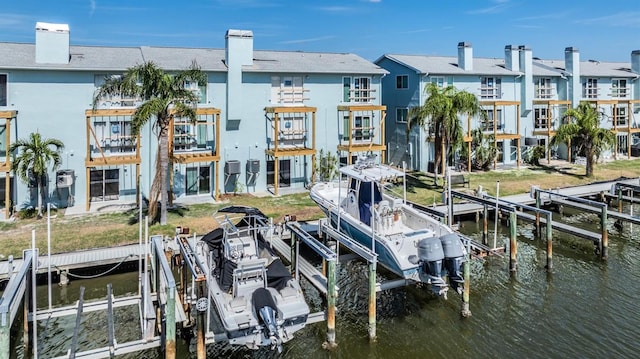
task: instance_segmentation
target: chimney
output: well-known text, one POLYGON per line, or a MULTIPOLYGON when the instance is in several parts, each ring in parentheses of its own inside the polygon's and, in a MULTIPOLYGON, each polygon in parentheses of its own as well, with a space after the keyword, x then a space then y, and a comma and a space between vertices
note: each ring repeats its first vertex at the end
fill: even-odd
POLYGON ((458 67, 466 71, 470 71, 473 70, 473 54, 472 47, 471 43, 467 42, 460 42, 458 45, 458 67))
POLYGON ((582 97, 581 89, 580 68, 580 61, 579 50, 574 47, 566 47, 565 50, 565 69, 569 74, 569 91, 568 100, 572 100, 572 107, 577 107, 582 97))
POLYGON ((518 46, 519 56, 519 63, 520 71, 524 74, 521 78, 522 83, 521 90, 521 109, 523 113, 529 113, 533 108, 534 87, 533 76, 533 69, 532 71, 533 64, 532 49, 525 45, 518 46))
POLYGON ((636 74, 640 74, 640 50, 635 50, 631 52, 631 71, 636 74))
POLYGON ((519 52, 517 47, 514 45, 506 45, 505 48, 505 65, 506 69, 513 71, 520 71, 519 60, 518 56, 519 52))
POLYGON ((226 44, 225 51, 225 60, 227 67, 226 98, 227 112, 227 119, 226 130, 240 130, 241 120, 244 114, 242 86, 242 66, 253 64, 253 35, 252 31, 246 30, 233 30, 231 29, 226 32, 225 39, 226 44))
POLYGON ((66 24, 55 24, 40 22, 36 22, 35 59, 36 63, 49 64, 68 64, 70 59, 69 42, 69 26, 66 24))

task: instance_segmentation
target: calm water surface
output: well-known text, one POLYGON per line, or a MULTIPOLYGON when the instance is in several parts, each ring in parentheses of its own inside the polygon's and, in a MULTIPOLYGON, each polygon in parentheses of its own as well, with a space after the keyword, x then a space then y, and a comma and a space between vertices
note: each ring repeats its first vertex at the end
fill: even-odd
MULTIPOLYGON (((637 305, 640 294, 640 226, 624 225, 621 232, 610 221, 609 261, 603 262, 594 255, 591 242, 554 232, 554 270, 552 275, 546 274, 546 242, 533 237, 533 224, 518 223, 518 272, 512 276, 508 273, 508 256, 473 261, 470 300, 471 318, 460 318, 461 297, 451 292, 447 300, 433 296, 427 288, 408 287, 378 293, 377 342, 369 343, 367 328, 367 266, 357 261, 339 265, 337 331, 338 348, 332 352, 324 351, 321 346, 326 337, 326 323, 313 324, 296 334, 296 338, 285 345, 281 354, 265 350, 253 351, 221 344, 208 346, 208 357, 235 358, 559 358, 640 358, 640 316, 637 305)), ((90 280, 77 280, 66 288, 54 287, 54 303, 68 305, 78 300, 80 286, 86 286, 85 298, 105 299, 107 283, 113 283, 116 296, 129 295, 137 292, 137 272, 90 280)), ((41 358, 64 355, 71 341, 76 319, 64 318, 40 323, 41 358)), ((81 337, 84 351, 88 345, 94 348, 107 346, 105 312, 83 314, 81 337)), ((139 329, 137 307, 129 307, 115 311, 117 341, 122 342, 138 337, 139 329)), ((567 210, 562 220, 598 232, 596 216, 567 210)), ((313 312, 323 309, 323 300, 313 288, 304 283, 313 312)), ((463 221, 461 230, 472 237, 480 238, 480 224, 463 221)), ((178 339, 179 358, 195 358, 195 353, 189 353, 190 343, 178 339)), ((146 351, 125 358, 162 358, 156 351, 146 351)), ((508 228, 500 225, 498 243, 508 242, 508 228)), ((46 288, 40 288, 39 307, 46 306, 46 288)), ((21 343, 16 341, 16 353, 12 358, 23 358, 21 343)), ((392 275, 378 272, 381 279, 392 275)))

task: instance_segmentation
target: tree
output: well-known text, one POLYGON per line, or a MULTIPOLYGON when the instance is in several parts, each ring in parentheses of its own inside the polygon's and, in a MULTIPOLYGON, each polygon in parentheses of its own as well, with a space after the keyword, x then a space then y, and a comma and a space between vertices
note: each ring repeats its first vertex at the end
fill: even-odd
POLYGON ((494 135, 484 135, 482 128, 477 128, 472 131, 472 162, 474 167, 480 170, 488 170, 491 164, 493 164, 498 155, 498 150, 495 144, 494 135))
POLYGON ((121 76, 115 76, 107 77, 104 84, 95 92, 92 108, 96 109, 98 103, 104 98, 117 95, 133 97, 142 101, 131 117, 133 135, 138 135, 141 129, 149 120, 154 119, 153 128, 158 138, 158 154, 154 181, 150 191, 150 205, 149 212, 151 217, 155 218, 154 213, 157 213, 158 197, 160 198, 160 224, 165 225, 167 221, 167 208, 169 191, 167 178, 170 159, 169 154, 168 141, 169 127, 174 116, 188 119, 193 123, 197 122, 196 109, 199 96, 185 85, 189 83, 205 84, 207 80, 206 75, 194 61, 189 68, 171 75, 160 68, 151 61, 130 68, 121 76))
POLYGON ((599 123, 601 115, 597 110, 588 103, 582 102, 578 107, 567 110, 564 115, 565 122, 558 129, 555 135, 550 141, 550 145, 556 145, 560 143, 568 144, 569 143, 575 144, 578 148, 578 152, 584 154, 586 158, 586 177, 593 177, 593 167, 595 158, 603 151, 611 147, 615 143, 616 138, 613 132, 608 129, 600 128, 599 123), (575 122, 567 122, 566 120, 571 118, 575 119, 575 122))
POLYGON ((52 170, 55 170, 61 166, 61 152, 64 148, 64 144, 60 140, 54 139, 42 138, 38 132, 31 133, 28 140, 21 139, 10 145, 10 152, 14 154, 17 149, 18 153, 12 164, 12 170, 24 183, 28 184, 34 180, 37 190, 37 214, 38 218, 42 218, 42 208, 44 185, 49 166, 53 163, 52 170))
POLYGON ((444 156, 448 162, 449 151, 454 151, 463 145, 463 132, 459 117, 463 115, 472 116, 478 115, 485 116, 476 96, 466 91, 458 90, 452 86, 441 88, 432 82, 425 86, 427 97, 423 105, 411 108, 409 114, 409 131, 416 126, 424 127, 430 136, 434 136, 435 156, 435 170, 437 183, 437 171, 444 156))

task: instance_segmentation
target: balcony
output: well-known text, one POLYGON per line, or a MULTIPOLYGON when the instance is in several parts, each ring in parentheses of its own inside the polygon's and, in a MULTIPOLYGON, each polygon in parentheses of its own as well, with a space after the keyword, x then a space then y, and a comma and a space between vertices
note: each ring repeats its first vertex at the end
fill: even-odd
POLYGON ((628 87, 612 87, 611 90, 611 97, 614 98, 629 98, 631 95, 631 89, 628 87))
POLYGON ((377 91, 374 89, 365 88, 367 89, 349 89, 348 102, 351 103, 368 103, 372 102, 377 99, 373 94, 377 91))
POLYGON ((537 86, 535 90, 535 98, 540 99, 551 99, 553 98, 555 93, 556 93, 555 88, 556 87, 550 86, 537 86))
POLYGON ((501 97, 501 89, 498 87, 481 87, 480 90, 480 98, 483 99, 500 99, 501 97))

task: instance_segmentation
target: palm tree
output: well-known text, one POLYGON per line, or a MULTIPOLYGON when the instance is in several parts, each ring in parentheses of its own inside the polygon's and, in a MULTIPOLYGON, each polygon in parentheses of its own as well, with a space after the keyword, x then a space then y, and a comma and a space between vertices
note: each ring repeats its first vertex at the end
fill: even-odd
POLYGON ((169 154, 168 141, 169 127, 173 116, 186 118, 195 123, 197 119, 196 110, 198 95, 184 85, 190 82, 205 84, 207 80, 206 75, 194 61, 189 68, 174 74, 169 74, 150 61, 130 68, 121 76, 112 76, 105 79, 105 83, 96 91, 93 101, 94 110, 102 98, 117 95, 128 96, 142 100, 132 116, 132 131, 134 135, 138 135, 142 127, 151 119, 155 120, 153 128, 158 138, 159 145, 154 183, 151 187, 150 194, 150 207, 149 212, 152 218, 157 211, 158 197, 160 198, 160 224, 165 225, 167 221, 168 187, 167 181, 169 162, 169 154))
POLYGON ((448 161, 449 153, 461 147, 463 140, 463 132, 459 116, 463 115, 472 116, 484 114, 476 96, 466 91, 458 90, 452 86, 442 88, 432 82, 425 86, 425 92, 428 96, 423 105, 411 108, 409 115, 409 131, 416 126, 423 126, 429 135, 434 137, 435 155, 435 171, 437 184, 437 172, 443 157, 448 161))
POLYGON ((31 180, 35 179, 38 194, 37 201, 37 214, 38 218, 42 218, 42 207, 44 187, 43 179, 46 178, 49 166, 53 162, 52 170, 56 170, 61 164, 61 152, 64 148, 64 144, 60 140, 54 139, 42 138, 38 132, 31 133, 28 140, 21 139, 10 145, 10 152, 14 154, 17 149, 19 152, 12 164, 12 170, 24 183, 29 184, 31 180))
POLYGON ((571 143, 575 144, 586 157, 586 177, 593 177, 593 167, 595 158, 603 151, 615 144, 616 138, 613 132, 608 129, 600 128, 599 121, 601 114, 592 106, 588 103, 582 101, 577 108, 567 110, 564 115, 563 119, 573 118, 576 122, 567 122, 562 124, 558 129, 555 135, 550 141, 550 145, 566 144, 571 143))

